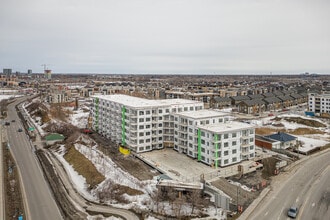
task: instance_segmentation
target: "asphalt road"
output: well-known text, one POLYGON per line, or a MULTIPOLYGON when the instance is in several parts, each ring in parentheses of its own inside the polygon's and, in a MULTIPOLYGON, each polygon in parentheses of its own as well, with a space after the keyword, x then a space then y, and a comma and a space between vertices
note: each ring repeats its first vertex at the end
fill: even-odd
POLYGON ((6 126, 8 139, 12 153, 16 161, 21 174, 21 178, 24 192, 25 192, 25 198, 26 212, 28 216, 25 216, 25 219, 41 220, 48 219, 63 219, 57 206, 50 189, 44 177, 41 169, 34 154, 32 146, 17 115, 15 107, 16 102, 8 106, 8 116, 5 120, 10 122, 10 126, 6 126), (18 132, 19 127, 23 129, 23 132, 18 132), (15 119, 15 123, 11 121, 15 119))
POLYGON ((329 189, 330 183, 330 174, 329 170, 330 162, 330 150, 324 153, 306 158, 306 161, 301 164, 291 172, 284 175, 282 180, 278 179, 274 184, 273 188, 270 192, 260 203, 249 216, 248 219, 254 219, 267 220, 271 219, 278 220, 288 219, 287 214, 288 208, 293 205, 297 206, 299 208, 298 219, 310 219, 308 220, 316 219, 330 219, 330 212, 328 208, 330 201, 329 189))

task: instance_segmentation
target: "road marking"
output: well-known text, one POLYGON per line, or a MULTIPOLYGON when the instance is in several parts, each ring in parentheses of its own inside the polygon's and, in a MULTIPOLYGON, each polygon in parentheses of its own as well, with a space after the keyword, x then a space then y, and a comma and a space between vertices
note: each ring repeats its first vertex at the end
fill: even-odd
POLYGON ((316 206, 315 205, 315 203, 312 203, 312 207, 316 206))
POLYGON ((281 220, 280 219, 282 215, 282 213, 284 209, 284 206, 281 210, 280 214, 277 219, 277 220, 281 220))
POLYGON ((299 197, 297 197, 296 202, 297 204, 299 200, 299 197))

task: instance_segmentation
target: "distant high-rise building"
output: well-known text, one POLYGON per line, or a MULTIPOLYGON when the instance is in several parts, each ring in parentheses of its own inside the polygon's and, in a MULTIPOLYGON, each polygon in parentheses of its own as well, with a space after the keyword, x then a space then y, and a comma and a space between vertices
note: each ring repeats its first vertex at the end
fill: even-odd
POLYGON ((47 69, 45 71, 44 69, 45 78, 49 80, 51 79, 51 70, 47 69))
POLYGON ((27 74, 32 74, 32 70, 30 69, 29 68, 27 74))
POLYGON ((3 74, 7 76, 10 76, 12 73, 12 69, 3 69, 3 74))

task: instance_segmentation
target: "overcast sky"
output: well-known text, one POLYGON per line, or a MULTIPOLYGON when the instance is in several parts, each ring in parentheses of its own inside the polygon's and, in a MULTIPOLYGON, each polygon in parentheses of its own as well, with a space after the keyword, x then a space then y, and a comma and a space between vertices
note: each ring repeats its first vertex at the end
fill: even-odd
POLYGON ((320 73, 330 73, 330 0, 0 0, 0 72, 5 68, 11 68, 15 71, 26 72, 28 68, 36 72, 42 72, 44 63, 56 73, 186 73, 215 74, 248 73, 263 74, 315 72, 320 73))

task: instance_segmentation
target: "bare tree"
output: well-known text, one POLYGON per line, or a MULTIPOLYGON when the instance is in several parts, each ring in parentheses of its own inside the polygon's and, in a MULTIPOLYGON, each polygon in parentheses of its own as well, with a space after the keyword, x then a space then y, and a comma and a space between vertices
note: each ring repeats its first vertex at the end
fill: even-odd
POLYGON ((179 197, 181 198, 177 198, 174 202, 174 212, 176 216, 176 217, 180 219, 181 217, 181 212, 182 208, 186 201, 185 202, 185 197, 179 197))
POLYGON ((193 214, 195 207, 196 207, 202 203, 202 194, 201 190, 195 190, 188 195, 188 200, 190 203, 192 208, 191 213, 192 214, 193 214))

